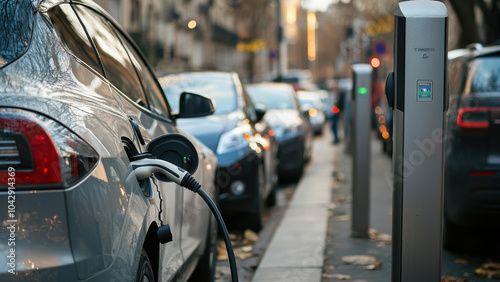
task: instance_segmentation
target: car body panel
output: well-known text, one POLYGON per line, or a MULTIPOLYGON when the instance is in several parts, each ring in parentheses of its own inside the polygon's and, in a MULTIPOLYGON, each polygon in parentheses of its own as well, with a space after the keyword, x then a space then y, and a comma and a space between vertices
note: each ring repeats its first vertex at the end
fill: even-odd
MULTIPOLYGON (((16 209, 19 216, 16 249, 18 259, 16 269, 25 280, 66 281, 80 280, 103 281, 122 281, 135 279, 139 259, 148 230, 161 224, 160 219, 171 227, 174 241, 164 245, 158 245, 160 256, 160 280, 187 279, 206 243, 210 213, 204 202, 195 194, 172 183, 157 183, 162 199, 157 192, 153 182, 149 189, 155 190, 147 197, 133 174, 122 140, 126 138, 140 151, 146 151, 146 145, 141 145, 130 123, 130 118, 137 121, 146 143, 156 137, 170 133, 181 133, 167 115, 162 117, 134 103, 95 71, 89 68, 84 62, 70 54, 60 43, 45 15, 36 12, 34 19, 33 34, 28 50, 19 58, 0 70, 0 108, 14 108, 38 113, 56 121, 72 131, 94 149, 100 157, 98 165, 83 179, 71 187, 60 189, 31 187, 28 191, 17 190, 18 199, 16 209), (187 257, 195 257, 189 261, 193 265, 183 265, 187 257)), ((205 145, 188 135, 198 150, 200 165, 194 176, 209 195, 215 195, 214 179, 217 162, 214 154, 205 145)), ((7 281, 13 277, 7 270, 7 264, 0 265, 0 280, 7 281)), ((53 6, 58 1, 46 1, 39 7, 42 12, 53 6)), ((0 239, 8 235, 4 223, 0 231, 0 239)), ((7 193, 0 190, 0 199, 6 203, 7 193)), ((104 13, 91 1, 84 1, 104 13)), ((0 254, 8 251, 0 246, 0 254)), ((6 214, 0 217, 3 224, 6 214)))

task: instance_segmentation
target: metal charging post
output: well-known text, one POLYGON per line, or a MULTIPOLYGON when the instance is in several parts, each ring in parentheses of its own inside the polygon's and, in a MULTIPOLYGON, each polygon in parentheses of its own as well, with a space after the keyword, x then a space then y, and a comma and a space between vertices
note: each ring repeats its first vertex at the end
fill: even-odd
POLYGON ((371 90, 372 86, 371 81, 372 67, 368 64, 352 64, 353 76, 353 87, 351 96, 353 125, 351 137, 353 146, 352 179, 352 231, 351 236, 359 238, 364 238, 368 237, 369 220, 370 196, 370 141, 371 127, 370 129, 371 113, 370 107, 371 101, 371 90))
POLYGON ((386 86, 386 92, 389 103, 394 108, 394 141, 393 160, 394 168, 392 270, 392 281, 441 281, 442 216, 443 200, 443 183, 444 153, 443 132, 445 113, 447 109, 446 82, 447 44, 447 10, 444 4, 438 1, 406 1, 398 4, 395 16, 395 24, 394 73, 389 75, 386 86))

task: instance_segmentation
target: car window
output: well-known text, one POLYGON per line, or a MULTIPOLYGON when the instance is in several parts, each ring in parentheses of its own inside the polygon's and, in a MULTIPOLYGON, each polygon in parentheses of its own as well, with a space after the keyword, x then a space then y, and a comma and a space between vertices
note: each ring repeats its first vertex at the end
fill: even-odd
POLYGON ((21 56, 26 51, 28 47, 32 31, 33 17, 31 2, 26 0, 18 0, 14 1, 0 1, 0 8, 0 68, 3 67, 21 56))
POLYGON ((62 4, 52 8, 48 13, 50 20, 55 31, 61 42, 68 51, 88 65, 90 67, 99 73, 104 76, 103 72, 94 49, 87 35, 78 18, 69 4, 62 4))
POLYGON ((140 56, 131 45, 126 38, 117 32, 121 40, 129 53, 131 59, 138 71, 139 76, 144 84, 144 89, 146 93, 150 106, 151 111, 164 116, 169 116, 166 102, 162 92, 156 82, 156 78, 154 76, 149 70, 145 63, 140 56))
POLYGON ((138 104, 145 107, 148 105, 146 97, 144 95, 141 83, 127 53, 121 42, 106 19, 92 10, 86 7, 78 5, 73 6, 80 17, 83 23, 95 45, 104 68, 105 74, 108 80, 118 89, 133 101, 138 104))
POLYGON ((237 108, 237 95, 235 86, 230 76, 218 75, 214 75, 207 73, 194 73, 190 74, 178 74, 165 76, 159 79, 161 85, 174 112, 178 112, 179 99, 182 92, 190 92, 205 95, 213 99, 215 103, 216 110, 214 114, 226 114, 236 110, 237 108))
POLYGON ((259 86, 252 87, 250 86, 246 88, 246 89, 252 99, 254 104, 262 104, 268 109, 296 109, 296 107, 293 96, 289 89, 278 87, 272 87, 268 88, 259 86))
POLYGON ((469 67, 469 71, 467 81, 467 86, 466 93, 485 93, 500 92, 500 57, 484 57, 475 60, 470 63, 469 67))

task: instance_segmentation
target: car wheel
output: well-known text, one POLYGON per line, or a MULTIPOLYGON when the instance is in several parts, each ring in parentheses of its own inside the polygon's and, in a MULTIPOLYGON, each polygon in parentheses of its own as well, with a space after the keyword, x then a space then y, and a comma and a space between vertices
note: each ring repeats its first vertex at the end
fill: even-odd
POLYGON ((137 282, 150 282, 155 281, 155 279, 152 266, 148 256, 145 250, 143 248, 141 255, 138 268, 136 279, 137 282))
POLYGON ((218 228, 217 223, 211 215, 210 219, 209 228, 207 234, 205 249, 189 281, 195 281, 212 282, 215 280, 216 260, 216 249, 218 232, 218 228))
POLYGON ((256 232, 260 231, 263 225, 264 203, 263 199, 264 177, 264 169, 262 163, 258 169, 257 182, 258 188, 257 186, 258 193, 254 199, 253 208, 254 206, 254 211, 250 215, 248 220, 249 224, 249 228, 256 232))

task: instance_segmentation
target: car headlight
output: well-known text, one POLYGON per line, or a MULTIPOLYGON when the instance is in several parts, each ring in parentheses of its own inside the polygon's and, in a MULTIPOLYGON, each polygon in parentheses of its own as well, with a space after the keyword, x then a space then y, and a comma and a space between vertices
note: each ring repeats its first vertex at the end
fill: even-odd
POLYGON ((220 154, 224 153, 230 150, 239 149, 248 146, 251 140, 252 136, 250 125, 245 124, 237 127, 227 132, 223 133, 220 138, 219 143, 217 149, 217 153, 220 154))

